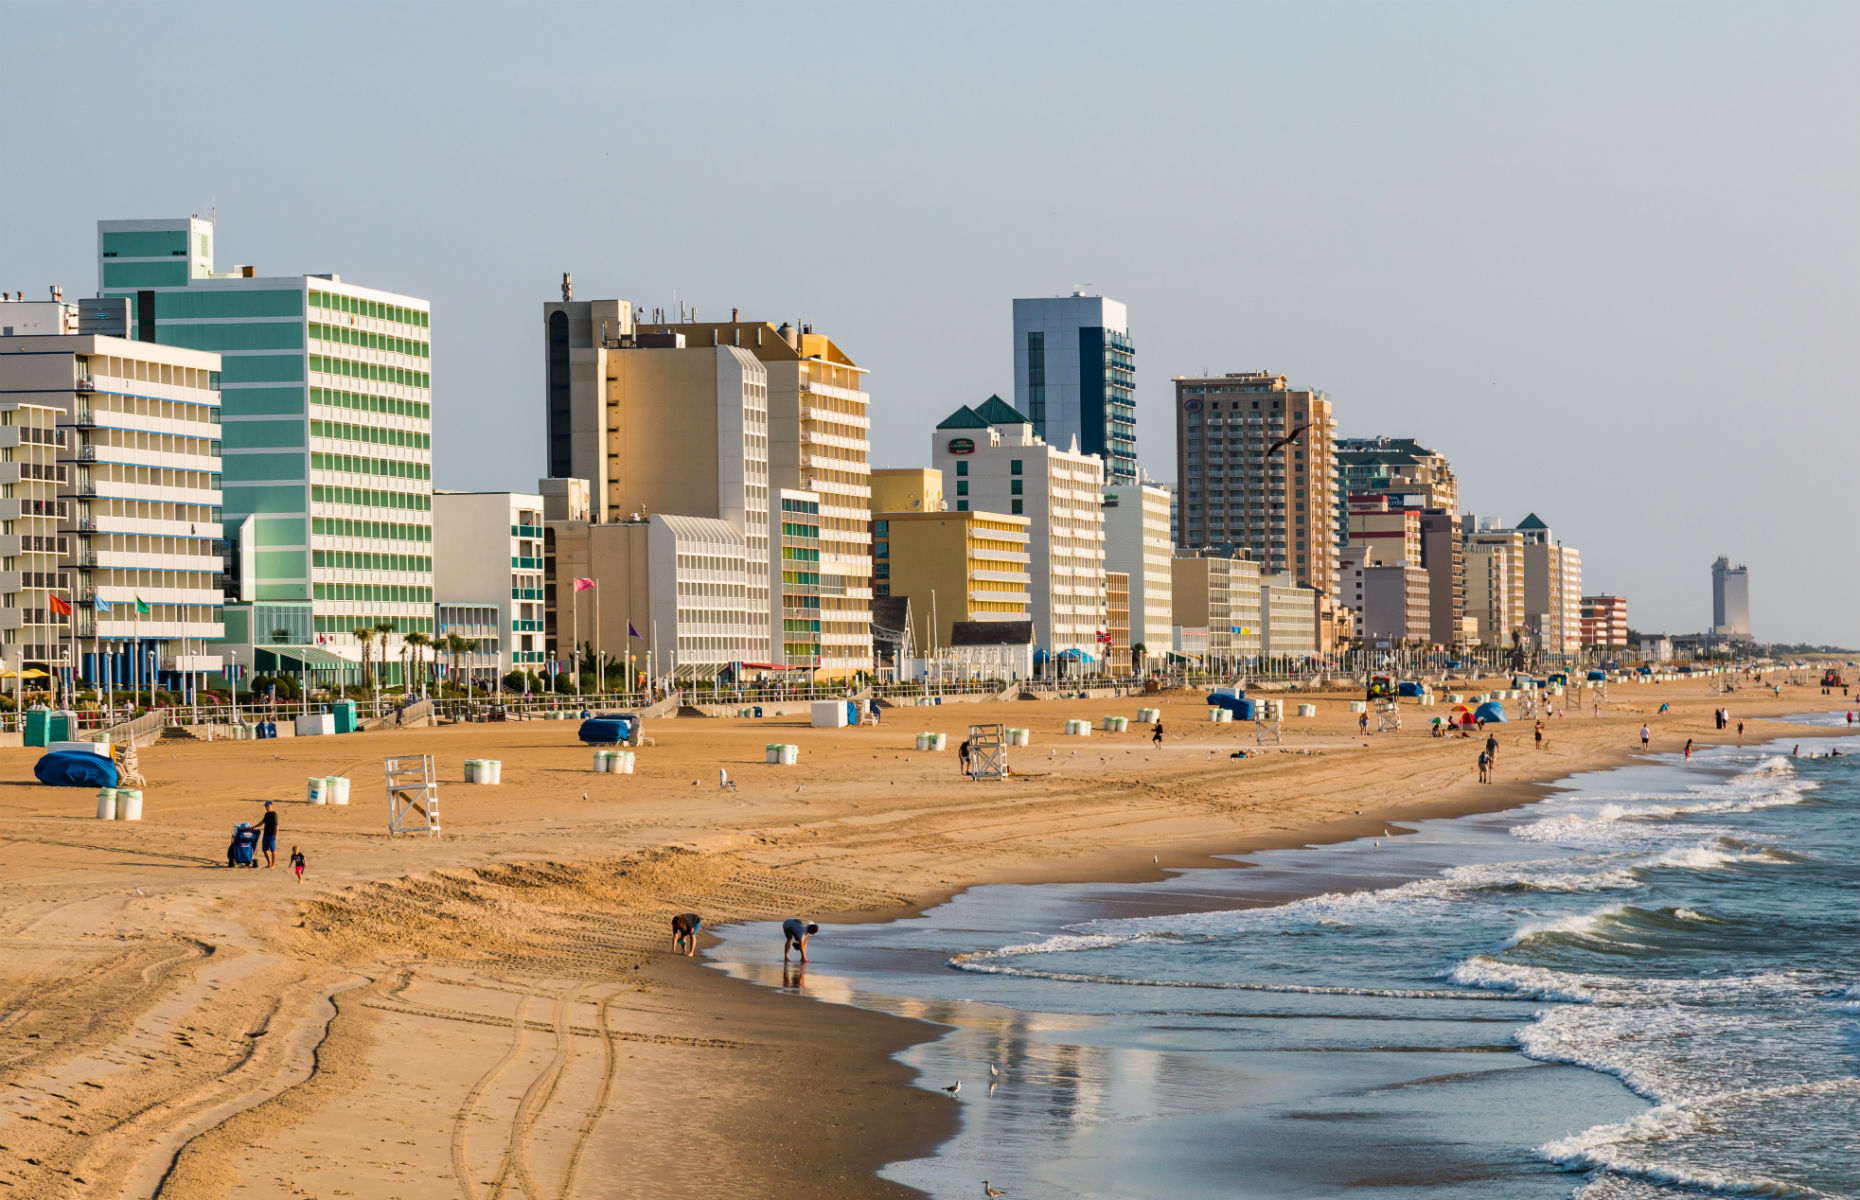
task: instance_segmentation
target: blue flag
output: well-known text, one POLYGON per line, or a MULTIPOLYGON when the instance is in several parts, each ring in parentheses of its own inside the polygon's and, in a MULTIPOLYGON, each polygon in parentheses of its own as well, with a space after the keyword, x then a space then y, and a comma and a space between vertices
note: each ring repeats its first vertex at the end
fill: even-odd
POLYGON ((108 613, 112 611, 111 603, 100 595, 93 597, 93 605, 96 612, 103 613, 108 613))
POLYGON ((636 639, 643 639, 641 635, 629 620, 629 636, 636 639))

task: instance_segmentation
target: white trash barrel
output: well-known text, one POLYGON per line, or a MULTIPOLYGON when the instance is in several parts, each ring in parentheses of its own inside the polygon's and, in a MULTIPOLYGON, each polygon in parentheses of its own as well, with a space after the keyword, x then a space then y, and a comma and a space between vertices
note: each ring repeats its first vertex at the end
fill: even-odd
POLYGON ((1296 712, 1299 717, 1315 717, 1317 712, 1316 704, 1302 703, 1297 706, 1296 712))
POLYGON ((142 817, 143 797, 140 789, 116 789, 115 805, 117 821, 140 821, 142 817))
POLYGON ((605 750, 595 750, 593 753, 592 770, 596 772, 606 772, 610 770, 609 761, 610 752, 605 750))
POLYGON ((99 790, 97 794, 97 818, 101 820, 116 820, 116 795, 117 789, 105 787, 99 790))
POLYGON ((325 805, 328 801, 328 781, 326 777, 309 777, 307 788, 307 798, 309 803, 313 805, 325 805))
POLYGON ((779 747, 779 754, 778 761, 780 765, 795 765, 798 761, 798 745, 784 744, 779 747))

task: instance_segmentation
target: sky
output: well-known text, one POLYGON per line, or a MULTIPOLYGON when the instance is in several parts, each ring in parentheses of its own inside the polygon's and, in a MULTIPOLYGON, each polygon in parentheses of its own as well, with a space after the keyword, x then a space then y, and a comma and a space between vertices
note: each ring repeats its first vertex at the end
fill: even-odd
POLYGON ((1860 646, 1860 222, 1860 6, 1852 3, 1528 3, 577 4, 55 5, 0 0, 0 74, 10 95, 0 160, 0 288, 94 293, 96 220, 217 213, 219 268, 256 263, 261 274, 323 272, 432 301, 436 486, 529 489, 543 469, 541 308, 572 270, 576 296, 813 324, 869 371, 874 466, 925 465, 933 424, 962 404, 1012 392, 1011 299, 1088 289, 1126 302, 1137 356, 1139 456, 1158 480, 1175 476, 1171 375, 1269 369, 1330 394, 1342 436, 1413 436, 1451 458, 1465 510, 1514 522, 1534 510, 1583 558, 1585 591, 1627 595, 1635 629, 1692 632, 1710 624, 1710 563, 1720 553, 1747 564, 1757 636, 1860 646))

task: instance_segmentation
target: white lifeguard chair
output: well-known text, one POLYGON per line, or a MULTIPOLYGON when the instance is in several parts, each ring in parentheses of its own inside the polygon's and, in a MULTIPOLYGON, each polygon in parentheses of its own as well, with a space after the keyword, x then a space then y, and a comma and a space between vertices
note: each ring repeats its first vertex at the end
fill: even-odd
POLYGON ((1392 698, 1379 703, 1377 709, 1377 732, 1398 732, 1401 728, 1401 719, 1399 703, 1392 698))
POLYGON ((1003 779, 1008 777, 1009 769, 1005 753, 1006 743, 1005 726, 1000 724, 970 725, 968 739, 970 746, 970 778, 975 779, 1003 779))
POLYGON ((409 755, 384 758, 384 772, 390 809, 389 830, 391 835, 424 833, 435 838, 441 831, 437 802, 438 787, 432 755, 409 755))

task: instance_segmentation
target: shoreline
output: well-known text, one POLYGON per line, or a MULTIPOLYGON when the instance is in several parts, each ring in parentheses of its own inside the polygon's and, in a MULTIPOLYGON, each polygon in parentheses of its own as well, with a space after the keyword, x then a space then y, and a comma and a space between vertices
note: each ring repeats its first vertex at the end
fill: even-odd
MULTIPOLYGON (((866 925, 918 919, 976 886, 1102 886, 1107 889, 1137 887, 1205 870, 1239 870, 1253 867, 1246 857, 1271 850, 1336 846, 1372 835, 1379 826, 1398 838, 1411 833, 1402 823, 1458 819, 1524 809, 1568 789, 1563 782, 1579 775, 1617 770, 1652 757, 1636 747, 1614 748, 1553 775, 1491 784, 1472 798, 1407 806, 1384 818, 1366 810, 1359 819, 1329 821, 1267 835, 1215 835, 1205 844, 1177 850, 1169 862, 1140 862, 1140 851, 1120 846, 1055 873, 1034 862, 1002 874, 935 891, 916 902, 888 909, 863 909, 823 913, 823 925, 866 925)), ((889 1013, 851 1001, 809 996, 793 997, 821 1007, 850 1009, 906 1028, 897 1034, 895 1047, 883 1051, 917 1092, 940 1103, 946 1117, 941 1135, 920 1134, 911 1151, 873 1162, 868 1149, 869 1187, 902 1188, 905 1195, 923 1195, 878 1174, 892 1163, 925 1156, 950 1141, 960 1129, 960 1113, 953 1102, 920 1084, 917 1071, 899 1061, 906 1050, 941 1039, 951 1027, 927 1019, 889 1013)), ((721 982, 764 992, 780 989, 732 975, 713 956, 722 940, 708 934, 698 953, 710 976, 721 982)), ((1187 913, 1213 910, 1233 904, 1233 896, 1211 894, 1202 897, 1170 896, 1169 911, 1187 913)), ((1759 718, 1804 738, 1844 736, 1847 730, 1794 725, 1777 718, 1759 718)), ((1326 888, 1315 886, 1288 888, 1260 904, 1276 904, 1321 894, 1326 888)), ((1698 746, 1742 744, 1734 732, 1694 738, 1698 746)), ((1314 886, 1332 880, 1332 876, 1312 877, 1314 886)), ((865 1046, 863 1055, 876 1053, 876 1046, 865 1046)))
POLYGON ((88 795, 30 785, 27 753, 0 750, 0 938, 11 950, 0 976, 13 1016, 0 1024, 0 1077, 16 1085, 0 1102, 0 1175, 21 1197, 63 1196, 75 1176, 106 1189, 149 1173, 151 1144, 167 1130, 190 1129, 163 1194, 177 1200, 241 1194, 222 1165, 227 1154, 265 1161, 315 1191, 389 1200, 422 1178, 468 1200, 502 1193, 712 1195, 916 1194, 877 1179, 883 1164, 929 1152, 958 1127, 955 1104, 919 1085, 898 1054, 939 1034, 934 1026, 780 993, 668 955, 668 914, 690 908, 715 925, 799 914, 845 922, 896 921, 982 883, 1153 881, 1266 849, 1350 840, 1400 823, 1518 807, 1546 794, 1566 775, 1628 763, 1640 752, 1632 733, 1660 699, 1675 702, 1660 738, 1713 740, 1708 708, 1728 701, 1744 715, 1802 713, 1828 697, 1719 696, 1696 682, 1623 691, 1602 716, 1557 718, 1547 752, 1531 751, 1528 726, 1496 726, 1519 778, 1481 788, 1470 777, 1477 741, 1431 739, 1420 729, 1359 737, 1341 698, 1318 695, 1319 717, 1288 728, 1286 745, 1237 764, 1224 755, 1251 735, 1198 720, 1199 696, 1163 699, 1172 744, 1155 752, 1141 734, 1064 738, 1049 731, 1064 719, 1124 706, 1104 700, 893 711, 884 727, 809 731, 801 721, 720 719, 656 722, 637 776, 592 775, 561 727, 521 723, 255 743, 162 742, 143 752, 151 786, 141 828, 91 820, 88 795), (396 840, 379 833, 378 794, 345 809, 304 804, 303 777, 346 772, 363 784, 379 754, 434 753, 448 773, 464 755, 504 754, 505 788, 445 787, 446 837, 396 840), (956 779, 952 755, 912 753, 904 726, 1005 719, 1036 726, 1035 776, 990 785, 956 779), (279 857, 301 839, 311 862, 302 888, 278 872, 225 870, 225 828, 262 797, 278 797, 286 820, 279 857), (29 1098, 75 1088, 62 1063, 141 1063, 137 1072, 99 1066, 81 1092, 82 1134, 36 1122, 29 1098), (756 754, 774 726, 804 749, 799 767, 767 767, 756 754), (305 998, 361 976, 332 1017, 305 998), (409 1142, 367 1135, 382 1120, 431 1131, 409 1142), (326 1020, 323 1059, 296 1049, 326 1020), (723 764, 741 790, 704 786, 723 764))

